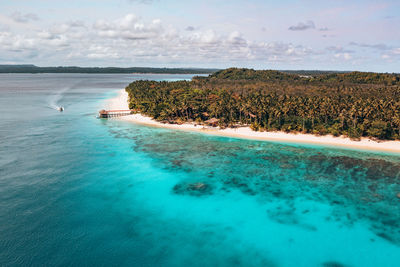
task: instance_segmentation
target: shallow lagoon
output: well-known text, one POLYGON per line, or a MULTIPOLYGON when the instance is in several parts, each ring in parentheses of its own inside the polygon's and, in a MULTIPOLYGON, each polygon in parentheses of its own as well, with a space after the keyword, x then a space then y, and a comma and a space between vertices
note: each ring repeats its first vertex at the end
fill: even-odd
POLYGON ((179 79, 187 76, 145 75, 58 75, 0 75, 0 111, 6 116, 0 123, 0 264, 4 266, 27 265, 62 265, 213 266, 393 266, 400 261, 400 200, 395 196, 400 190, 400 156, 329 148, 319 146, 299 145, 243 140, 141 126, 114 120, 97 120, 95 114, 105 100, 134 79, 179 79), (49 104, 62 105, 67 108, 64 113, 56 112, 49 104))

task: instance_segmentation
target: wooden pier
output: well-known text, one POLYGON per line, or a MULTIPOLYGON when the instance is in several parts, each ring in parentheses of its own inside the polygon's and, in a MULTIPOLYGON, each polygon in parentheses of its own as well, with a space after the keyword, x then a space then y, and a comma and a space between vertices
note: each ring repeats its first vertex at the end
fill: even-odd
POLYGON ((124 116, 130 115, 133 112, 130 110, 100 110, 99 113, 98 117, 101 118, 110 118, 124 116))

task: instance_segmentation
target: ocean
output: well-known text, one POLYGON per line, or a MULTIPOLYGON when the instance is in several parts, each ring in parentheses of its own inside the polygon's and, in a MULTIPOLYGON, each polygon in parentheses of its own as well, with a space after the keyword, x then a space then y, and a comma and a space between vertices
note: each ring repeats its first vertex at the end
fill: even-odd
POLYGON ((106 100, 114 96, 129 83, 137 79, 164 80, 190 79, 191 75, 120 74, 0 74, 0 266, 364 266, 400 266, 400 200, 397 196, 400 191, 400 155, 320 146, 246 140, 144 126, 116 120, 96 119, 97 111, 103 108, 106 100), (56 109, 61 106, 66 109, 63 113, 56 109))

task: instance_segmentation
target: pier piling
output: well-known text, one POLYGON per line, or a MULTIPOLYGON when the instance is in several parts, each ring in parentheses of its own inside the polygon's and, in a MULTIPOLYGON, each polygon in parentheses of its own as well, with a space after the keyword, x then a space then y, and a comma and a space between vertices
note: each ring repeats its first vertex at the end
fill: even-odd
POLYGON ((99 113, 98 117, 101 118, 110 118, 124 116, 130 115, 133 112, 130 110, 100 110, 99 113))

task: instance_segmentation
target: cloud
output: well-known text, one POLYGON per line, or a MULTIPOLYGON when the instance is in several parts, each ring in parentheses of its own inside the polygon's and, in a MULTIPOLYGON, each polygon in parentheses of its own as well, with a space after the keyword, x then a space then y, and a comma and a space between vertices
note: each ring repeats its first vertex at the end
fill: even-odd
POLYGON ((381 58, 389 62, 393 62, 395 60, 399 60, 400 56, 400 47, 396 48, 394 48, 388 51, 385 51, 381 56, 381 58))
POLYGON ((39 19, 39 18, 36 14, 30 13, 23 14, 19 12, 15 12, 9 17, 12 19, 16 22, 21 23, 27 23, 33 21, 38 21, 39 19))
POLYGON ((330 46, 326 47, 326 50, 330 52, 339 53, 355 53, 355 51, 353 50, 346 49, 341 46, 330 46))
POLYGON ((185 30, 188 31, 194 31, 195 29, 196 28, 192 26, 188 26, 188 28, 187 26, 185 30))
POLYGON ((128 2, 133 3, 147 4, 151 4, 156 1, 158 0, 128 0, 128 2))
POLYGON ((0 32, 4 31, 2 32, 9 31, 10 30, 10 26, 9 25, 1 24, 0 22, 0 32))
POLYGON ((392 49, 391 48, 391 47, 387 45, 382 43, 378 44, 369 44, 353 42, 348 43, 353 46, 356 46, 364 48, 369 48, 383 51, 392 49))
POLYGON ((358 47, 363 48, 365 48, 377 51, 380 53, 380 58, 388 62, 394 62, 394 61, 399 59, 400 57, 400 47, 395 47, 381 43, 375 44, 368 44, 364 43, 350 42, 349 45, 358 47))
POLYGON ((391 19, 395 19, 396 17, 397 16, 393 16, 387 15, 389 16, 385 16, 384 19, 391 20, 391 19))
POLYGON ((117 39, 128 39, 132 40, 139 39, 149 39, 155 37, 160 34, 163 30, 160 20, 156 19, 150 23, 146 24, 140 21, 138 17, 132 14, 128 14, 124 18, 113 21, 100 20, 95 23, 93 27, 97 32, 100 37, 112 38, 117 39))
MULTIPOLYGON (((270 42, 256 41, 249 39, 239 31, 221 32, 211 29, 180 30, 157 19, 147 21, 133 14, 129 14, 117 19, 107 19, 94 21, 90 27, 82 22, 76 21, 53 24, 47 28, 43 27, 20 34, 8 31, 0 32, 0 52, 3 60, 11 60, 16 61, 26 59, 32 56, 45 59, 50 62, 64 62, 64 64, 107 64, 118 65, 147 64, 169 65, 189 63, 195 65, 221 66, 223 64, 235 65, 252 63, 257 64, 292 63, 307 62, 312 57, 317 57, 323 54, 309 47, 282 42, 270 42)), ((339 50, 333 53, 346 53, 339 50)))
POLYGON ((333 56, 338 59, 343 59, 347 61, 348 60, 352 59, 352 56, 348 53, 338 53, 333 56))
POLYGON ((86 27, 86 26, 84 22, 79 20, 75 20, 77 21, 73 21, 69 22, 69 26, 72 27, 86 27))
POLYGON ((310 29, 315 29, 315 25, 313 21, 309 20, 310 21, 304 22, 306 23, 300 22, 296 25, 292 26, 289 27, 288 30, 295 31, 302 31, 310 29))
POLYGON ((87 55, 88 58, 95 59, 100 59, 109 58, 116 59, 120 58, 120 54, 115 51, 114 51, 109 47, 98 45, 91 45, 88 50, 89 53, 87 55))
POLYGON ((6 51, 13 52, 21 52, 25 51, 34 50, 36 45, 36 40, 33 38, 26 38, 25 36, 19 35, 13 35, 12 33, 8 32, 0 32, 0 48, 1 48, 6 51))
POLYGON ((245 45, 247 44, 247 40, 245 40, 243 36, 240 32, 236 31, 234 31, 229 35, 228 40, 231 44, 238 45, 245 45))

